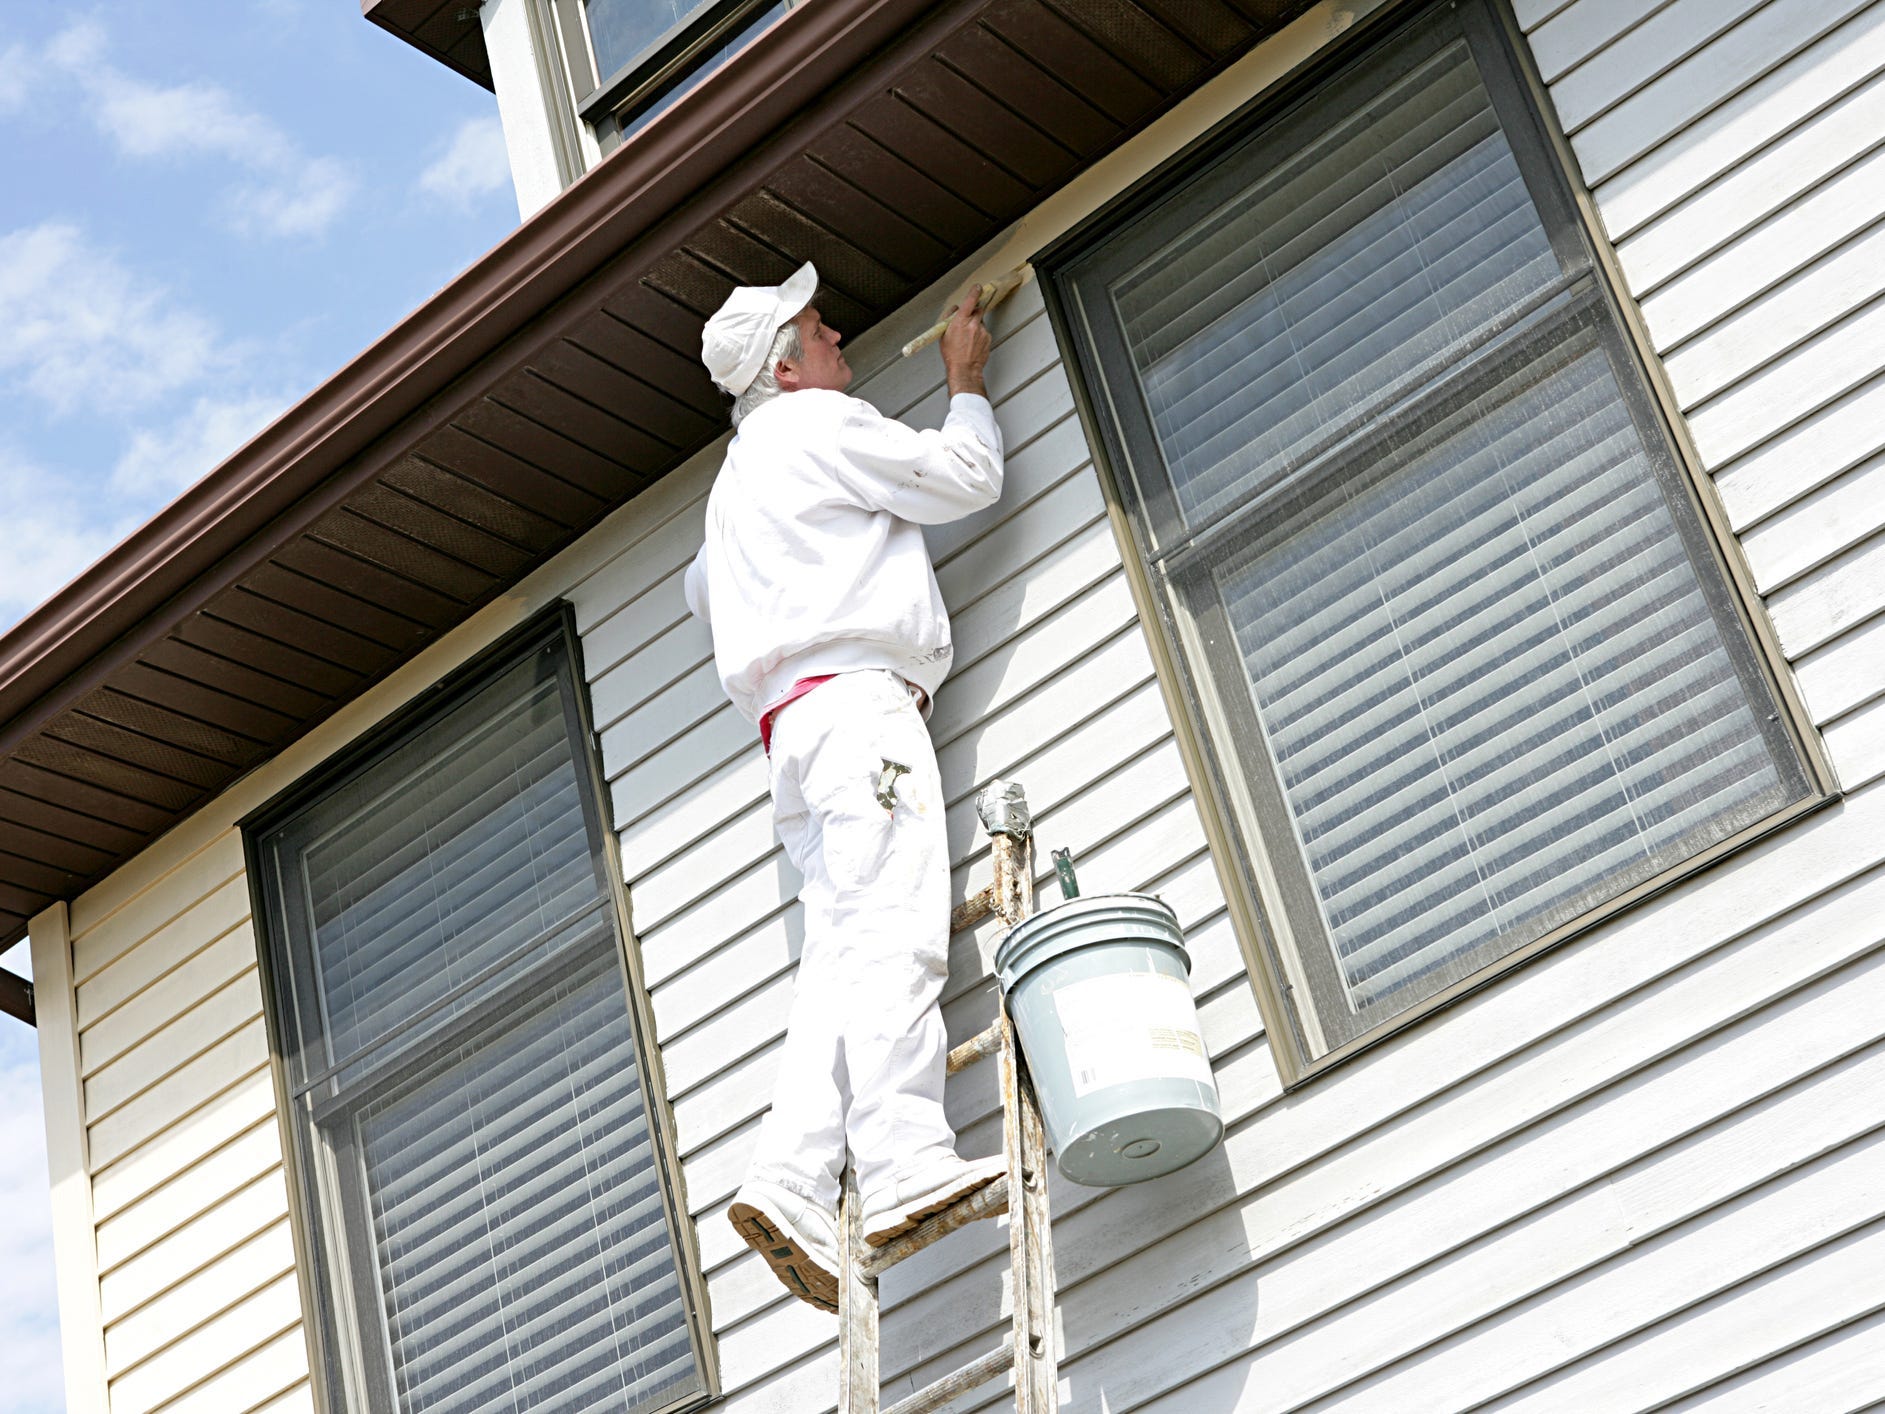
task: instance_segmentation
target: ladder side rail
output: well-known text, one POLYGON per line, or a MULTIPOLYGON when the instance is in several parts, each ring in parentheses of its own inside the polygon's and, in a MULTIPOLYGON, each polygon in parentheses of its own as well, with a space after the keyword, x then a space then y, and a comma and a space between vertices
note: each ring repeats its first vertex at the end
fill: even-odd
MULTIPOLYGON (((1058 1406, 1053 1330, 1053 1281, 1044 1130, 1014 1028, 1004 1002, 998 1024, 1001 1035, 1001 1095, 1010 1198, 1009 1206, 1013 1312, 1012 1317, 1016 1414, 1054 1414, 1058 1406)), ((1014 928, 1032 911, 1033 858, 1032 837, 1000 834, 993 837, 994 882, 991 887, 995 907, 1007 927, 1014 928)))
POLYGON ((1020 1214, 1011 1206, 1010 1223, 1024 1228, 1029 1236, 1025 1267, 1016 1284, 1026 1283, 1028 1336, 1027 1344, 1016 1351, 1017 1414, 1055 1414, 1058 1409, 1057 1366, 1054 1326, 1054 1286, 1051 1229, 1048 1207, 1046 1155, 1044 1128, 1031 1082, 1027 1079, 1025 1061, 1016 1054, 1020 1076, 1018 1099, 1020 1138, 1026 1172, 1021 1191, 1020 1214))
POLYGON ((862 1209, 854 1169, 846 1165, 840 1207, 840 1262, 839 1285, 840 1363, 839 1414, 879 1414, 879 1294, 877 1277, 866 1273, 862 1265, 868 1253, 862 1234, 862 1209))
MULTIPOLYGON (((999 1347, 896 1403, 886 1414, 924 1414, 1012 1367, 1014 1373, 1016 1414, 1057 1414, 1057 1364, 1053 1331, 1054 1291, 1044 1129, 1034 1091, 1004 1001, 993 1026, 951 1050, 947 1070, 952 1074, 987 1056, 998 1055, 1006 1177, 874 1253, 863 1243, 861 1207, 854 1170, 845 1168, 840 1217, 840 1382, 838 1414, 879 1414, 879 1274, 962 1224, 1006 1207, 1010 1212, 1011 1331, 999 1347)), ((951 933, 973 925, 993 913, 1012 929, 1032 912, 1033 848, 1022 805, 1021 835, 996 830, 989 816, 994 880, 952 914, 951 933)))

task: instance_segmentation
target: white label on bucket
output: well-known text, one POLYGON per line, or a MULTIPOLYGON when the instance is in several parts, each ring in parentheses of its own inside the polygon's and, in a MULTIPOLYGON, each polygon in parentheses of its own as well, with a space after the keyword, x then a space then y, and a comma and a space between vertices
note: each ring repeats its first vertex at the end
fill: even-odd
POLYGON ((1184 980, 1159 973, 1140 972, 1087 978, 1056 990, 1053 999, 1064 1035, 1075 1098, 1115 1084, 1142 1079, 1177 1078, 1212 1085, 1212 1073, 1200 1034, 1191 992, 1184 980))

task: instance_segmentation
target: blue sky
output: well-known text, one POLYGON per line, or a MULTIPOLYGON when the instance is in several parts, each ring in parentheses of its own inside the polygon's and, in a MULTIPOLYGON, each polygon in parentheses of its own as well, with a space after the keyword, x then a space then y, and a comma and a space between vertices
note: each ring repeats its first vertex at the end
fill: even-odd
MULTIPOLYGON (((8 627, 377 338, 508 232, 517 222, 492 95, 364 21, 357 0, 131 0, 96 5, 10 0, 0 9, 0 480, 10 552, 0 559, 0 627, 8 627)), ((0 1016, 0 1348, 7 1352, 9 1414, 46 1414, 63 1409, 34 1033, 0 1016)), ((0 959, 12 971, 30 969, 24 945, 0 959)))

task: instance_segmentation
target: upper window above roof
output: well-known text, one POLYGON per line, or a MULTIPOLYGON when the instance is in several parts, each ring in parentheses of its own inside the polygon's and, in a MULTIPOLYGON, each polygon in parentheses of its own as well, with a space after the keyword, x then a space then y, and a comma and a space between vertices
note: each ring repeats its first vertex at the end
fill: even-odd
POLYGON ((584 6, 598 69, 607 76, 630 67, 644 55, 651 43, 699 12, 716 8, 710 1, 689 4, 687 0, 586 0, 584 6))
POLYGON ((643 126, 764 31, 798 0, 558 0, 567 45, 571 48, 578 115, 592 125, 605 148, 643 126))

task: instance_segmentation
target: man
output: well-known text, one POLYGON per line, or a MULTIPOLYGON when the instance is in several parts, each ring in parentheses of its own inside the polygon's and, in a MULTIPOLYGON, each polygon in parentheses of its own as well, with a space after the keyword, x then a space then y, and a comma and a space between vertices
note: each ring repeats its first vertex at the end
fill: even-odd
POLYGON ((809 262, 778 287, 738 288, 703 329, 703 360, 718 385, 734 396, 734 435, 708 501, 704 545, 685 576, 688 607, 712 626, 717 669, 730 699, 757 727, 768 754, 776 830, 803 880, 804 941, 772 1108, 729 1219, 792 1292, 818 1307, 837 1309, 836 1210, 848 1143, 860 1187, 866 1241, 878 1246, 1001 1175, 1002 1160, 961 1161, 942 1107, 946 1040, 938 1002, 947 971, 948 862, 941 786, 924 716, 953 659, 948 622, 920 527, 962 517, 997 501, 1002 479, 1001 439, 982 379, 991 341, 970 296, 954 314, 940 344, 951 400, 942 429, 917 432, 844 394, 852 376, 834 331, 811 305, 818 278, 809 262))

